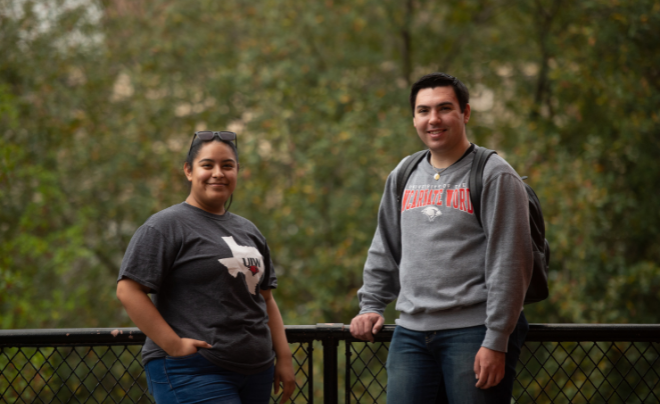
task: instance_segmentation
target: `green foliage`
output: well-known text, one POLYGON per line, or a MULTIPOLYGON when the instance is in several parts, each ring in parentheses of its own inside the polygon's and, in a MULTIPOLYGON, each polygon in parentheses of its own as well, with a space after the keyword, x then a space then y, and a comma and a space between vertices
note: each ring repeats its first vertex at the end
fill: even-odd
POLYGON ((625 2, 608 0, 511 2, 453 0, 444 2, 375 0, 306 2, 266 0, 256 4, 240 0, 184 2, 103 0, 99 3, 0 0, 0 219, 0 324, 1 328, 118 326, 131 324, 114 296, 115 281, 123 253, 135 229, 152 214, 185 198, 188 191, 181 165, 195 129, 228 129, 239 132, 241 172, 232 210, 254 221, 268 239, 281 281, 276 295, 287 323, 348 322, 356 312, 362 267, 376 224, 376 214, 386 176, 401 158, 421 148, 411 124, 407 98, 410 81, 429 71, 443 70, 462 78, 472 91, 473 117, 468 127, 471 141, 499 150, 534 187, 542 201, 552 248, 552 299, 526 308, 532 322, 660 322, 653 306, 660 296, 660 195, 652 189, 660 177, 657 105, 660 101, 659 0, 625 2))

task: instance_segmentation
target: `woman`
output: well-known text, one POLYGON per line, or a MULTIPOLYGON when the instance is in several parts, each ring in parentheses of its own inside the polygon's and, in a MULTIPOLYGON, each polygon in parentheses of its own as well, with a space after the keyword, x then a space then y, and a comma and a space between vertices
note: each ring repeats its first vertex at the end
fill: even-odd
POLYGON ((236 185, 239 166, 235 133, 203 131, 195 133, 184 167, 184 172, 191 185, 190 193, 185 202, 166 209, 154 215, 135 232, 124 257, 118 280, 117 295, 132 320, 148 337, 141 353, 150 391, 158 403, 268 403, 273 379, 276 393, 283 382, 283 402, 287 401, 295 386, 292 358, 285 335, 282 317, 271 292, 277 283, 265 238, 251 222, 226 210, 236 185), (148 293, 152 293, 155 301, 150 300, 148 293))

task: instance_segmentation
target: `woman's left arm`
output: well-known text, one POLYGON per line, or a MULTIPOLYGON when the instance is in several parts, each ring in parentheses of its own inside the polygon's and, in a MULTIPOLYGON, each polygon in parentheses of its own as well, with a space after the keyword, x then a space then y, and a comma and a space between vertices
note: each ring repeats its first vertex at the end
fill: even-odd
POLYGON ((295 378, 292 360, 292 355, 287 340, 282 317, 271 290, 259 290, 266 303, 269 320, 268 325, 270 329, 274 348, 276 355, 276 359, 274 381, 275 394, 279 393, 280 383, 283 382, 283 393, 281 403, 283 403, 289 399, 295 388, 295 378))

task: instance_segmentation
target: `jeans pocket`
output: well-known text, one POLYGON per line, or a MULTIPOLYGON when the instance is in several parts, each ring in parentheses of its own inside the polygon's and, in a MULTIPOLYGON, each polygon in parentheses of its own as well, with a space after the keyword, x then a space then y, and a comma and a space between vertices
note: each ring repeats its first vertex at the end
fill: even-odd
POLYGON ((165 362, 163 358, 155 359, 148 362, 144 368, 147 379, 149 389, 153 395, 153 391, 159 387, 158 385, 169 385, 165 368, 165 362))
POLYGON ((178 402, 172 390, 165 364, 165 358, 160 358, 149 361, 145 367, 145 371, 147 375, 148 385, 149 391, 157 403, 174 403, 178 402))
POLYGON ((187 355, 181 356, 175 357, 177 356, 171 356, 167 355, 165 358, 168 360, 183 360, 192 359, 198 355, 199 355, 199 352, 195 352, 195 353, 187 355))
POLYGON ((149 370, 148 364, 145 366, 144 367, 145 375, 147 382, 148 391, 153 395, 154 394, 154 390, 152 385, 151 376, 149 370))
POLYGON ((172 383, 172 377, 184 376, 185 377, 199 373, 204 373, 214 366, 198 352, 193 354, 177 357, 168 356, 164 358, 164 366, 168 376, 170 383, 172 383))

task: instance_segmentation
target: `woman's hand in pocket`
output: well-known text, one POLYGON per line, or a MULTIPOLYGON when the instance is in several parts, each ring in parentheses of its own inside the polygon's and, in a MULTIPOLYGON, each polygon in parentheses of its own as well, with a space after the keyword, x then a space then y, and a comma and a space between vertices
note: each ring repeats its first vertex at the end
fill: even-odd
POLYGON ((180 343, 176 345, 171 349, 165 352, 172 357, 179 357, 193 354, 197 352, 199 348, 204 348, 208 349, 213 347, 206 342, 199 340, 187 338, 181 338, 180 343))

